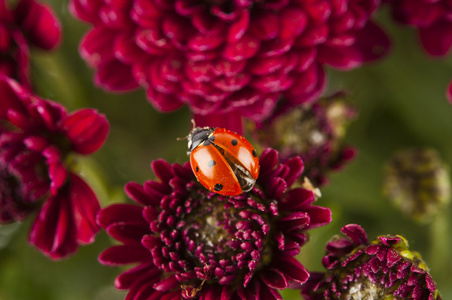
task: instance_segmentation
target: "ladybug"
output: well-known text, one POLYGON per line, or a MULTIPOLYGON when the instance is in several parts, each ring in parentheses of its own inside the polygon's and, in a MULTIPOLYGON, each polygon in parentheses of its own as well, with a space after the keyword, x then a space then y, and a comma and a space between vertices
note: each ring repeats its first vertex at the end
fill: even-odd
POLYGON ((247 192, 252 189, 259 174, 259 162, 256 151, 248 141, 242 136, 230 130, 222 128, 200 127, 195 127, 188 136, 188 154, 190 157, 190 163, 197 180, 209 190, 225 196, 232 196, 247 192))

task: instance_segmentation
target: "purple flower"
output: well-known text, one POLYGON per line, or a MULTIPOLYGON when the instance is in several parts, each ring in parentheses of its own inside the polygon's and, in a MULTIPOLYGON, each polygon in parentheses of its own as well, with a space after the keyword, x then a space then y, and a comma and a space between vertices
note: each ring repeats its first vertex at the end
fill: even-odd
POLYGON ((291 187, 303 171, 303 164, 299 156, 278 164, 278 152, 267 148, 260 157, 260 175, 252 191, 233 197, 220 196, 207 190, 196 180, 189 164, 170 164, 162 160, 154 161, 151 165, 158 180, 147 181, 142 185, 135 183, 128 183, 125 188, 127 195, 138 204, 115 204, 101 210, 98 216, 98 222, 110 235, 121 243, 105 250, 99 257, 100 263, 113 266, 134 263, 135 267, 124 272, 115 279, 116 288, 129 290, 126 299, 188 299, 196 297, 200 299, 282 299, 277 290, 298 286, 307 280, 309 274, 294 256, 298 254, 302 245, 306 242, 309 229, 325 225, 331 221, 330 209, 311 205, 316 198, 311 191, 291 187))
POLYGON ((355 157, 357 151, 350 146, 344 145, 344 141, 347 125, 356 117, 356 110, 348 103, 345 92, 339 92, 331 96, 323 98, 312 104, 304 104, 279 110, 268 119, 257 126, 257 130, 254 130, 256 139, 265 147, 271 147, 278 150, 282 160, 299 155, 305 164, 305 174, 314 185, 324 185, 328 182, 327 174, 332 170, 338 170, 355 157))
POLYGON ((313 273, 306 284, 302 288, 302 295, 306 300, 337 299, 413 299, 417 300, 426 299, 431 300, 435 299, 440 300, 441 298, 437 290, 435 282, 428 272, 427 267, 418 254, 409 250, 407 241, 403 237, 390 235, 382 236, 369 244, 365 231, 357 224, 345 225, 341 230, 346 237, 335 237, 326 246, 327 253, 321 261, 327 270, 326 273, 313 273))
POLYGON ((59 43, 61 39, 61 25, 49 5, 41 4, 32 0, 20 0, 14 8, 9 7, 6 0, 0 0, 0 75, 5 75, 20 81, 23 86, 29 88, 29 70, 30 66, 29 57, 29 44, 43 49, 48 50, 55 48, 59 43))
POLYGON ((110 91, 125 91, 141 86, 145 88, 150 102, 161 111, 172 111, 187 103, 192 112, 201 116, 232 113, 260 121, 270 114, 282 94, 289 103, 300 103, 316 100, 325 87, 325 65, 344 70, 350 69, 383 56, 389 48, 389 41, 386 35, 370 18, 380 4, 379 0, 309 1, 281 0, 240 0, 228 1, 176 0, 159 0, 93 1, 72 0, 70 6, 72 14, 94 26, 83 39, 80 46, 80 53, 90 66, 96 69, 95 83, 110 91))
POLYGON ((36 97, 10 78, 0 77, 0 158, 0 223, 21 221, 32 213, 37 213, 30 235, 30 242, 47 255, 54 259, 61 258, 75 251, 79 244, 93 243, 95 234, 100 229, 95 222, 95 217, 100 207, 94 192, 70 167, 73 163, 73 154, 89 154, 97 150, 105 141, 109 128, 107 120, 93 109, 84 109, 68 114, 64 107, 54 102, 36 97))

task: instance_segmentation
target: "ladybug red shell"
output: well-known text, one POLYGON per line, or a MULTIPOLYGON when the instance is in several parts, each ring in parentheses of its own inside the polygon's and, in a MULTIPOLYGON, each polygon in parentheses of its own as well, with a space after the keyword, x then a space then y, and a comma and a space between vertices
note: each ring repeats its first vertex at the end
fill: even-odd
POLYGON ((259 174, 259 161, 256 152, 250 143, 242 136, 234 132, 224 128, 196 127, 190 133, 188 137, 188 153, 190 156, 190 163, 197 180, 209 190, 222 195, 231 196, 237 195, 252 189, 259 174))

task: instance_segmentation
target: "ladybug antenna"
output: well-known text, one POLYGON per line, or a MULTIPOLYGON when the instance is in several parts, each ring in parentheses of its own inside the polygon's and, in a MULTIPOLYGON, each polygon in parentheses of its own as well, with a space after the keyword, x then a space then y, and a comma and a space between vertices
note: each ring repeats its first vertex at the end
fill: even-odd
MULTIPOLYGON (((196 125, 194 119, 191 119, 192 126, 193 126, 191 131, 193 131, 196 127, 196 125)), ((186 136, 182 138, 179 137, 175 140, 179 141, 183 140, 188 139, 189 135, 186 136)))

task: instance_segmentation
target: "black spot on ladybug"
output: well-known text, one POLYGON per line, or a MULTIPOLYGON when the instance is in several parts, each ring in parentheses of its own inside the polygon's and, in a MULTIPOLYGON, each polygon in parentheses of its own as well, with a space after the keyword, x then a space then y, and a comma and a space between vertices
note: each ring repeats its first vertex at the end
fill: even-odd
POLYGON ((204 146, 208 146, 212 144, 211 143, 209 140, 206 140, 203 144, 204 146))
POLYGON ((253 149, 252 153, 253 157, 257 157, 257 152, 253 149))
POLYGON ((216 163, 214 160, 210 160, 208 163, 209 168, 210 167, 212 167, 217 164, 216 163))
POLYGON ((214 190, 217 191, 221 191, 223 189, 223 185, 218 183, 216 185, 215 183, 214 190))
POLYGON ((199 172, 199 168, 200 167, 196 166, 196 172, 199 172))
POLYGON ((232 145, 235 146, 236 146, 238 142, 237 139, 233 139, 231 142, 232 145))
POLYGON ((215 136, 213 135, 208 138, 211 142, 213 142, 215 141, 215 136))

